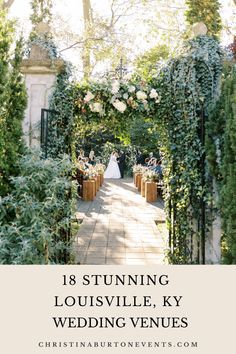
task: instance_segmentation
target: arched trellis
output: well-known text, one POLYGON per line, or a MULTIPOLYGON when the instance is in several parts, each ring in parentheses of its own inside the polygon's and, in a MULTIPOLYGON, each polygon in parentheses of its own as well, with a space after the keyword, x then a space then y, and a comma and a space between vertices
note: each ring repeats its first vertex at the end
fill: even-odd
POLYGON ((73 144, 73 136, 78 126, 87 122, 95 122, 102 121, 114 129, 124 130, 139 115, 146 115, 153 119, 159 127, 162 144, 161 148, 165 158, 165 200, 169 232, 169 258, 172 263, 205 263, 205 239, 211 222, 210 218, 212 205, 211 194, 211 177, 205 160, 206 150, 204 145, 205 123, 209 107, 215 104, 220 83, 222 60, 222 54, 218 43, 215 39, 205 36, 200 36, 188 42, 178 57, 166 63, 148 83, 134 76, 131 81, 95 82, 84 85, 71 85, 70 96, 64 94, 57 98, 54 94, 51 107, 58 111, 63 110, 63 104, 65 100, 70 113, 69 117, 63 113, 66 123, 67 141, 73 144))

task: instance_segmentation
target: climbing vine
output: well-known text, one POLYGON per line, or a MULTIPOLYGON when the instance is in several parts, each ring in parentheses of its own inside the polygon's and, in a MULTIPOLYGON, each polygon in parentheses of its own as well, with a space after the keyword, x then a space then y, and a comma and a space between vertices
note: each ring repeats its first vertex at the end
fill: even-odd
POLYGON ((32 14, 31 13, 30 19, 33 25, 35 26, 39 23, 41 22, 50 23, 52 18, 52 9, 53 3, 52 5, 52 0, 31 0, 31 4, 32 14))
POLYGON ((207 226, 203 220, 207 220, 207 212, 211 209, 210 190, 211 182, 207 165, 204 158, 205 154, 205 137, 204 130, 210 105, 215 105, 218 95, 222 66, 222 54, 217 41, 206 36, 201 36, 186 43, 181 56, 171 61, 164 71, 162 87, 166 93, 163 97, 161 108, 157 113, 158 120, 163 119, 164 124, 162 136, 164 143, 162 148, 165 156, 165 176, 166 190, 165 197, 167 218, 170 234, 170 245, 169 256, 172 263, 205 262, 200 256, 201 250, 194 254, 193 244, 201 244, 201 235, 204 231, 204 238, 207 233, 207 226))
POLYGON ((236 264, 236 209, 235 204, 236 182, 236 147, 235 143, 236 139, 236 102, 235 98, 236 94, 236 71, 234 65, 227 63, 224 68, 224 73, 222 81, 222 90, 221 95, 216 107, 212 111, 209 117, 208 130, 208 158, 210 166, 216 182, 219 195, 219 207, 221 212, 223 233, 222 243, 223 249, 223 261, 228 264, 236 264))
POLYGON ((34 45, 38 46, 46 51, 50 59, 54 59, 60 57, 56 46, 53 40, 52 34, 50 30, 50 25, 52 18, 52 6, 53 8, 52 0, 31 0, 31 6, 32 12, 30 17, 31 21, 33 27, 31 32, 28 44, 29 49, 34 45), (41 33, 38 29, 39 25, 45 27, 45 28, 41 33))
POLYGON ((70 81, 71 72, 69 65, 65 63, 64 68, 60 74, 58 74, 54 92, 50 100, 50 109, 55 112, 51 116, 48 134, 50 138, 49 139, 48 144, 49 156, 56 157, 60 155, 65 153, 72 154, 73 146, 73 131, 74 119, 73 115, 74 109, 74 90, 73 86, 70 81))

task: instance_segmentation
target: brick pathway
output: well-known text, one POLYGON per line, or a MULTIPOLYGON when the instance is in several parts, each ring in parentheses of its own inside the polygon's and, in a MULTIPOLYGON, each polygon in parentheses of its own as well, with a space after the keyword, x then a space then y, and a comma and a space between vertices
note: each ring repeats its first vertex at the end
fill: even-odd
POLYGON ((79 201, 77 217, 82 220, 83 219, 77 238, 77 257, 76 262, 82 264, 122 264, 131 265, 164 264, 164 249, 166 236, 165 219, 165 215, 163 209, 163 204, 161 201, 151 204, 147 203, 134 186, 132 179, 125 179, 123 180, 106 180, 103 186, 97 195, 96 199, 92 202, 79 201), (157 227, 155 220, 159 221, 157 227))

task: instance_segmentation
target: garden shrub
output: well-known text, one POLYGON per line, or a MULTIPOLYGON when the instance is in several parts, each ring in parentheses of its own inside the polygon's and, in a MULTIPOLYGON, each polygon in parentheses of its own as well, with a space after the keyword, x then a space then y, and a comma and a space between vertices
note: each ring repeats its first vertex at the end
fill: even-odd
POLYGON ((72 262, 71 255, 73 243, 73 236, 71 233, 71 226, 73 211, 73 195, 75 187, 70 179, 72 165, 68 157, 64 156, 60 159, 42 159, 40 154, 34 152, 24 156, 20 161, 20 176, 11 178, 13 190, 11 194, 1 199, 0 208, 0 264, 63 264, 72 262))

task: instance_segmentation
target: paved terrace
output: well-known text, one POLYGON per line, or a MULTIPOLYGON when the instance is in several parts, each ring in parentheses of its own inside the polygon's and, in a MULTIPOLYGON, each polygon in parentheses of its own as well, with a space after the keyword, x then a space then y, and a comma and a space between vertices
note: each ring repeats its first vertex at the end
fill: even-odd
POLYGON ((165 219, 165 215, 163 209, 163 202, 160 200, 153 204, 147 203, 134 186, 132 179, 123 179, 119 180, 105 180, 104 185, 97 194, 96 199, 92 202, 86 202, 79 199, 77 217, 81 220, 83 220, 77 237, 77 264, 100 265, 108 264, 111 265, 137 265, 160 264, 164 264, 164 252, 166 236, 165 219))

